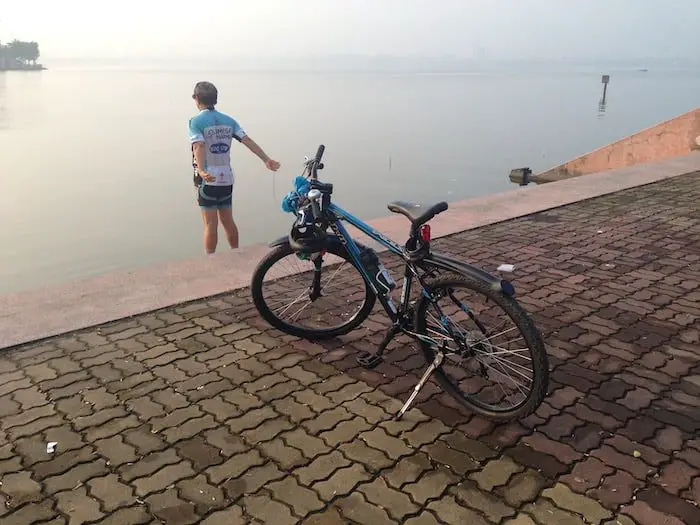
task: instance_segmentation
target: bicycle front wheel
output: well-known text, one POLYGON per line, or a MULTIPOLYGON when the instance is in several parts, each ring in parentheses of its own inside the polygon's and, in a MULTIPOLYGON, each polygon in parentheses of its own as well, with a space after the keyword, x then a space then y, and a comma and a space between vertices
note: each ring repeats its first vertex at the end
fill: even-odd
MULTIPOLYGON (((435 372, 436 379, 443 389, 468 409, 492 420, 505 421, 528 416, 538 408, 545 396, 548 386, 549 364, 543 341, 539 332, 527 314, 514 299, 490 287, 487 283, 463 275, 445 275, 429 283, 429 297, 423 296, 416 308, 415 325, 417 333, 430 337, 443 348, 444 358, 442 364, 435 372)), ((421 347, 427 362, 433 362, 435 355, 435 344, 422 342, 421 347)))
POLYGON ((259 313, 272 326, 288 334, 311 340, 323 340, 346 334, 359 326, 369 315, 376 301, 376 297, 341 244, 332 241, 321 260, 302 259, 286 243, 271 251, 259 264, 254 273, 251 286, 253 301, 259 313), (321 295, 316 297, 314 293, 314 275, 317 271, 321 277, 317 290, 321 295))

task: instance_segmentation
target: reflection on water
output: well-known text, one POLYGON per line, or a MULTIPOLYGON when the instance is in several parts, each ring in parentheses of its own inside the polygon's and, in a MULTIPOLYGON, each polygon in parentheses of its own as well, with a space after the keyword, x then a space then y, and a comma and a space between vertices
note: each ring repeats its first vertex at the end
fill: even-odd
POLYGON ((603 91, 601 99, 599 100, 598 109, 598 119, 604 118, 607 106, 607 90, 608 86, 609 76, 605 75, 603 77, 603 91))
POLYGON ((598 118, 604 118, 607 107, 607 103, 606 96, 604 96, 599 100, 598 109, 598 118))

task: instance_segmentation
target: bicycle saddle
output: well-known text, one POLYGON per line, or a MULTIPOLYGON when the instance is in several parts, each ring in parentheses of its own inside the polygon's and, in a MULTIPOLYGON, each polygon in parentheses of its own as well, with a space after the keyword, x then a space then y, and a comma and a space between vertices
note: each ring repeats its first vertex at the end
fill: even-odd
POLYGON ((440 213, 445 212, 448 208, 447 202, 443 201, 433 205, 428 205, 417 203, 413 203, 402 201, 396 201, 388 204, 388 209, 393 212, 401 214, 407 217, 412 223, 414 227, 418 227, 424 224, 440 213))

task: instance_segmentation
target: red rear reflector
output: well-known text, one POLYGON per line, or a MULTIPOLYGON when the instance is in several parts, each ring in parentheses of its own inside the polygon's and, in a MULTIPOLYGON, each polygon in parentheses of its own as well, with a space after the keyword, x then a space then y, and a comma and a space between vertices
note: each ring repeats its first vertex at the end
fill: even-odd
POLYGON ((430 225, 426 224, 421 226, 420 230, 420 234, 422 241, 427 242, 431 241, 431 230, 430 225))

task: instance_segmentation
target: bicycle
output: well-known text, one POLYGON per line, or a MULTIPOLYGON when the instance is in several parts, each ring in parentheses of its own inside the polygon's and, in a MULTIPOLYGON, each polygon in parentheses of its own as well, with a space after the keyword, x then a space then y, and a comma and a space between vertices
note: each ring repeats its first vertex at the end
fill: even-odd
POLYGON ((296 179, 297 190, 286 195, 282 208, 297 215, 290 234, 271 243, 272 250, 260 261, 252 277, 251 292, 256 309, 269 324, 285 333, 310 340, 322 340, 344 335, 358 327, 369 316, 378 300, 391 321, 391 326, 375 353, 360 352, 356 360, 369 370, 382 363, 384 350, 396 335, 404 334, 419 342, 428 366, 408 399, 394 417, 400 420, 433 373, 442 388, 471 411, 496 421, 505 421, 528 416, 540 406, 548 387, 549 362, 540 332, 524 309, 516 301, 513 283, 472 265, 431 251, 430 220, 448 209, 446 201, 428 206, 397 201, 388 205, 389 210, 406 216, 410 222, 409 238, 403 247, 332 202, 333 184, 318 181, 318 171, 324 168, 322 159, 325 147, 321 144, 314 158, 305 160, 303 174, 296 179), (398 306, 391 295, 397 284, 373 250, 353 239, 342 222, 352 225, 401 259, 404 267, 403 283, 398 306), (484 393, 496 403, 508 395, 504 386, 492 387, 483 384, 494 376, 513 386, 525 397, 513 407, 503 408, 475 399, 476 395, 484 393), (507 329, 488 329, 483 319, 476 317, 484 312, 489 318, 495 308, 503 311, 515 327, 507 329), (447 365, 454 359, 470 365, 475 378, 468 384, 462 372, 454 379, 448 376, 447 365), (485 298, 488 307, 482 312, 457 298, 460 288, 485 298), (290 280, 302 281, 301 293, 294 292, 290 303, 270 304, 289 290, 290 280), (288 256, 292 262, 312 265, 307 271, 281 269, 275 278, 275 271, 288 256), (470 330, 454 324, 458 315, 475 326, 470 330), (350 280, 335 281, 343 268, 351 268, 350 280), (343 297, 330 294, 334 282, 343 286, 343 297), (340 312, 341 324, 330 326, 329 315, 340 312), (509 351, 504 345, 524 340, 524 347, 509 351), (361 302, 357 310, 349 310, 348 305, 353 298, 361 302), (270 292, 266 294, 265 277, 272 276, 270 292), (309 307, 320 306, 320 314, 311 315, 309 307), (451 301, 445 308, 437 304, 442 298, 451 301), (506 363, 505 357, 517 357, 520 362, 506 363), (496 342, 508 334, 516 338, 503 342, 496 342), (524 362, 532 364, 532 372, 528 375, 524 362), (299 322, 307 322, 315 326, 302 326, 299 322), (364 290, 353 291, 358 283, 364 290), (413 284, 419 285, 414 296, 413 284), (325 271, 331 275, 324 280, 325 271), (282 318, 291 313, 291 319, 282 318))

